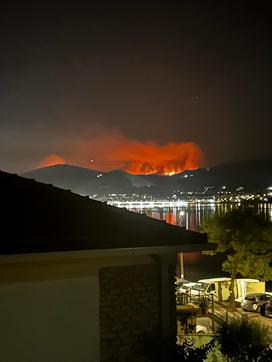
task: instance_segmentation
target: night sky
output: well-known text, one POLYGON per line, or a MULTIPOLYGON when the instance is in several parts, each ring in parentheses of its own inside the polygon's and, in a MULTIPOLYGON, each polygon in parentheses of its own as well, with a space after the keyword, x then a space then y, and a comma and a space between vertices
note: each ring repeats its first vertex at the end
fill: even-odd
POLYGON ((1 47, 0 68, 0 169, 15 172, 21 172, 37 167, 47 155, 60 155, 66 162, 97 168, 111 150, 111 145, 119 142, 148 145, 151 141, 158 148, 170 143, 192 142, 202 149, 201 165, 210 166, 230 161, 254 159, 272 156, 271 129, 272 42, 270 35, 271 13, 268 7, 269 2, 255 1, 255 7, 248 5, 249 1, 181 1, 177 2, 129 1, 123 3, 111 1, 102 5, 82 5, 78 0, 70 9, 65 1, 50 5, 22 6, 11 5, 7 8, 1 7, 0 24, 1 47))

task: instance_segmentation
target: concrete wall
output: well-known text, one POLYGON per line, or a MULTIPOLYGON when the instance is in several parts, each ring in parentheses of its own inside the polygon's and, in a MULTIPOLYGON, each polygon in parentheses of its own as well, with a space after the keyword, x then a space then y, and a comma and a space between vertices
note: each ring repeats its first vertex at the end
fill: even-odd
POLYGON ((0 328, 1 332, 0 343, 0 360, 4 362, 79 362, 99 361, 99 337, 97 333, 99 329, 98 306, 98 282, 96 277, 90 277, 79 279, 56 280, 45 282, 24 283, 0 286, 0 328))
POLYGON ((98 271, 100 267, 140 264, 151 263, 151 258, 147 256, 122 256, 96 257, 87 253, 75 252, 77 253, 53 253, 32 255, 0 256, 0 361, 7 362, 98 362, 100 358, 99 291, 98 271))
POLYGON ((99 362, 114 361, 139 362, 155 360, 168 361, 169 349, 163 348, 167 344, 160 342, 170 338, 173 347, 175 343, 175 306, 172 299, 172 290, 174 278, 175 259, 141 255, 97 256, 77 252, 7 257, 0 257, 0 360, 4 362, 99 362))

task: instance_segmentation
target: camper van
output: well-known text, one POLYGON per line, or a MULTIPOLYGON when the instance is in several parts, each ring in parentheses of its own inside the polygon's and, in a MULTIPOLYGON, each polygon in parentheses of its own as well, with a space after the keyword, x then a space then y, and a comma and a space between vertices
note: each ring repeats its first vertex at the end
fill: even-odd
MULTIPOLYGON (((214 295, 214 301, 228 301, 230 296, 230 292, 231 278, 225 277, 221 278, 203 279, 198 281, 191 289, 191 297, 192 301, 199 302, 202 296, 209 295, 214 295)), ((235 295, 235 299, 237 302, 241 302, 247 294, 252 293, 261 292, 265 292, 265 283, 260 281, 256 279, 235 279, 234 291, 235 295)))

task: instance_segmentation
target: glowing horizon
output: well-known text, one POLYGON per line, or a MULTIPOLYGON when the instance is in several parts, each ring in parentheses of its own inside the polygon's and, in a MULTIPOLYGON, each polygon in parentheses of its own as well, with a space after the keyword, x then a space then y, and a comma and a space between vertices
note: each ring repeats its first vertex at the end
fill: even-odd
POLYGON ((159 145, 152 141, 146 142, 142 142, 130 139, 122 135, 109 135, 80 144, 71 157, 69 157, 53 154, 47 156, 37 165, 40 167, 47 167, 55 165, 68 164, 104 172, 116 170, 120 170, 128 172, 129 174, 140 175, 156 174, 160 175, 169 176, 188 170, 194 170, 200 168, 204 158, 203 153, 199 146, 193 142, 181 143, 168 143, 164 145, 159 145))

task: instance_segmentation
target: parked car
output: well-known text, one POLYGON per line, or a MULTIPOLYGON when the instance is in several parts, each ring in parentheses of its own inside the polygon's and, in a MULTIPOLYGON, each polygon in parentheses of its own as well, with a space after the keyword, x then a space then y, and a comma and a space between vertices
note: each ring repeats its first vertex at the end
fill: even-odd
POLYGON ((199 334, 207 334, 212 333, 212 329, 211 326, 212 324, 210 319, 206 317, 200 317, 196 319, 196 333, 199 334))
POLYGON ((189 282, 189 281, 184 279, 180 279, 175 282, 176 293, 179 293, 181 287, 185 284, 189 282))
POLYGON ((254 293, 246 295, 245 299, 242 301, 241 306, 244 311, 250 311, 260 313, 261 311, 261 307, 265 304, 270 300, 271 300, 271 295, 270 295, 266 293, 254 293))
POLYGON ((196 327, 196 333, 199 334, 208 334, 209 332, 207 327, 203 325, 197 324, 196 327))
POLYGON ((184 283, 179 289, 179 293, 183 293, 190 294, 190 291, 192 287, 197 283, 194 282, 187 282, 189 283, 184 283))

